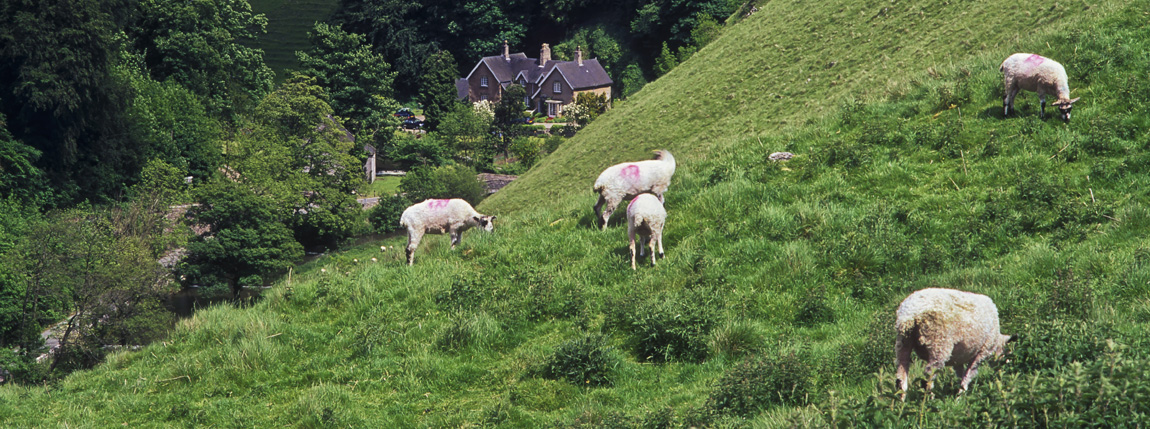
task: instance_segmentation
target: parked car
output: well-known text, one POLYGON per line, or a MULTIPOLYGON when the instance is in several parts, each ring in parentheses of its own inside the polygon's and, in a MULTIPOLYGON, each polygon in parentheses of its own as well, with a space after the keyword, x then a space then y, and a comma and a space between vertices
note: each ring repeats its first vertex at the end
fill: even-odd
POLYGON ((424 122, 419 120, 415 116, 410 116, 402 122, 401 126, 405 129, 422 129, 424 122))
POLYGON ((415 116, 415 115, 410 109, 406 108, 401 108, 394 113, 393 116, 406 119, 407 118, 411 118, 415 116))
POLYGON ((513 119, 512 122, 514 124, 534 124, 534 118, 532 117, 523 117, 521 118, 513 119))

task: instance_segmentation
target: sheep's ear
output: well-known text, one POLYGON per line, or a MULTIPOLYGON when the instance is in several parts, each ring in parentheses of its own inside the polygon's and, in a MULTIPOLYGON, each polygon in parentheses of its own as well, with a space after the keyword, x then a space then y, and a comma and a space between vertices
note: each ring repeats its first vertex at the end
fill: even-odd
POLYGON ((1065 104, 1069 105, 1072 104, 1080 99, 1080 97, 1076 97, 1076 98, 1070 100, 1065 104))
POLYGON ((1004 344, 1007 344, 1015 341, 1018 340, 1018 336, 1016 335, 1012 335, 1010 336, 1006 336, 1006 341, 1005 339, 1004 344))
POLYGON ((473 216, 473 219, 476 223, 481 224, 482 224, 482 218, 478 216, 473 216))

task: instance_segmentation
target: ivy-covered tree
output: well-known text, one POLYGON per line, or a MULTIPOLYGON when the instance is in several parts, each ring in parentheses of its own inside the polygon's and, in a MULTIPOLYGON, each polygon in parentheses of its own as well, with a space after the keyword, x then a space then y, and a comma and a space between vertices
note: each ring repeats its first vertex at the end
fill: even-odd
POLYGON ((440 50, 429 56, 423 65, 423 70, 419 82, 420 94, 419 98, 423 106, 426 128, 432 131, 437 130, 443 121, 445 116, 454 111, 457 104, 457 89, 454 83, 458 77, 458 71, 454 60, 450 53, 440 50))
POLYGON ((525 107, 523 101, 526 96, 526 91, 521 85, 513 84, 507 87, 501 97, 500 101, 495 105, 493 126, 500 137, 497 142, 497 150, 503 152, 505 156, 509 156, 508 148, 514 138, 524 134, 524 126, 515 122, 523 116, 525 107))
POLYGON ((345 124, 352 132, 357 134, 366 129, 389 129, 397 125, 391 115, 399 106, 392 99, 395 74, 382 55, 372 52, 364 36, 343 31, 337 26, 318 22, 309 35, 311 47, 308 51, 296 53, 301 66, 301 73, 315 78, 318 85, 326 89, 331 98, 330 104, 336 114, 345 119, 345 124))

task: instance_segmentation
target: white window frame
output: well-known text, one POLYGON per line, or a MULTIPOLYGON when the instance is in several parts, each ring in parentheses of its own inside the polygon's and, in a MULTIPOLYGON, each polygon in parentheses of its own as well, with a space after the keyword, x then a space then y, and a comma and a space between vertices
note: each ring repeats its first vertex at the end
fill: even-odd
POLYGON ((488 100, 488 95, 484 94, 483 93, 480 97, 480 100, 488 100))
POLYGON ((485 88, 489 86, 489 84, 488 77, 484 76, 485 77, 481 77, 480 82, 480 86, 485 88))
POLYGON ((561 82, 555 81, 557 82, 553 82, 553 93, 562 93, 562 86, 561 82))

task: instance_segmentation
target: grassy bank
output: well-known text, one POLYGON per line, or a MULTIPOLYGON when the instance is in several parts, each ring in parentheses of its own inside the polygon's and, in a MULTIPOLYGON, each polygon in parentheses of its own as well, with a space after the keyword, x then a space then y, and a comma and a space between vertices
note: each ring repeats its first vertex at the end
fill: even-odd
POLYGON ((358 248, 304 266, 252 308, 216 307, 183 321, 168 340, 137 352, 117 353, 97 370, 77 373, 54 386, 0 387, 0 420, 20 426, 64 425, 375 426, 641 427, 868 424, 939 426, 1002 424, 1042 425, 1040 400, 1047 400, 1047 426, 1142 411, 1146 378, 1114 368, 1143 368, 1150 347, 1142 337, 1150 320, 1149 155, 1148 3, 1056 6, 1038 2, 949 5, 846 1, 804 5, 772 1, 670 74, 598 120, 537 167, 480 205, 481 212, 500 214, 496 233, 468 232, 453 253, 446 237, 427 237, 412 268, 403 266, 402 238, 358 248), (1006 334, 1020 334, 1011 362, 982 369, 970 396, 955 400, 955 376, 944 370, 936 399, 913 394, 904 408, 890 401, 893 309, 909 292, 926 287, 951 287, 988 294, 997 302, 1006 334), (617 215, 606 233, 596 229, 589 185, 602 166, 669 146, 681 163, 667 198, 666 259, 628 271, 625 231, 617 215), (1081 96, 1070 124, 1038 117, 1034 94, 1020 95, 1017 115, 1002 118, 1000 61, 1013 51, 1038 52, 1067 64, 1074 96, 1081 96), (1093 396, 1049 397, 1060 386, 1090 386, 1109 366, 1134 384, 1098 394, 1128 408, 1075 407, 1093 396), (1003 402, 1032 414, 1005 416, 989 405, 1003 402), (783 149, 798 155, 786 163, 770 162, 766 155, 783 149), (1126 347, 1120 359, 1106 340, 1126 347))

